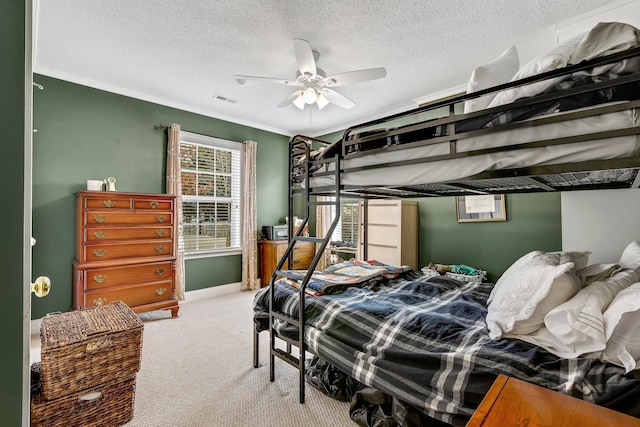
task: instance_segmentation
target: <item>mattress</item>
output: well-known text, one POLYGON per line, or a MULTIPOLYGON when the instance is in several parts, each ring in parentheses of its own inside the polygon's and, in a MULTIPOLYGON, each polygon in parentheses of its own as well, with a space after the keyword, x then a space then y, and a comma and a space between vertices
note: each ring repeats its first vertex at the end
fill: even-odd
MULTIPOLYGON (((640 154, 640 141, 637 135, 591 140, 543 147, 502 151, 457 158, 419 163, 384 166, 385 163, 400 162, 449 154, 449 142, 402 148, 390 151, 379 151, 343 159, 341 181, 343 185, 362 186, 403 186, 436 183, 463 179, 487 171, 536 166, 630 157, 640 154), (368 169, 352 171, 348 169, 372 167, 368 169)), ((632 108, 627 110, 545 124, 536 125, 535 118, 529 127, 508 130, 457 140, 457 151, 461 153, 497 147, 506 147, 536 141, 593 134, 601 132, 639 127, 638 109, 632 108)), ((329 175, 310 178, 312 188, 334 185, 334 176, 329 175)), ((333 165, 329 164, 315 173, 331 171, 333 165)), ((571 114, 575 111, 556 114, 571 114)))
MULTIPOLYGON (((624 369, 587 358, 562 359, 535 345, 514 339, 490 340, 486 326, 487 299, 493 287, 491 283, 460 282, 446 277, 428 277, 418 272, 406 272, 395 278, 360 287, 350 287, 340 294, 305 298, 305 340, 310 350, 356 380, 393 396, 419 409, 431 417, 453 425, 465 425, 499 373, 506 374, 611 408, 630 388, 634 390, 633 398, 626 400, 630 407, 616 407, 621 411, 629 413, 637 403, 638 379, 624 375, 624 369)), ((274 310, 297 318, 300 292, 283 278, 274 284, 274 310)), ((265 288, 256 294, 254 302, 254 318, 260 330, 268 329, 269 288, 265 288)), ((274 318, 274 328, 283 336, 297 336, 297 329, 274 318)))

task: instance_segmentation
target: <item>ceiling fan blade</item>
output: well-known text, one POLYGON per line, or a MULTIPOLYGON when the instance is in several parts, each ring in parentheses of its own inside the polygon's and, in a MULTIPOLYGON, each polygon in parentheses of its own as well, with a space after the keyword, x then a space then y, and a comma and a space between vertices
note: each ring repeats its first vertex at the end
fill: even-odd
POLYGON ((295 86, 301 86, 296 80, 291 80, 275 78, 263 77, 254 76, 238 75, 234 75, 234 79, 240 84, 244 84, 248 81, 260 81, 270 83, 282 84, 286 85, 295 86))
POLYGON ((303 90, 299 90, 294 92, 284 99, 278 104, 277 103, 277 107, 284 107, 288 105, 294 101, 297 97, 301 95, 302 91, 303 90))
POLYGON ((293 39, 294 48, 297 65, 299 70, 302 75, 307 74, 316 75, 317 71, 314 56, 309 42, 305 40, 301 39, 293 39))
POLYGON ((331 86, 344 86, 385 77, 387 73, 384 67, 367 69, 341 73, 329 76, 325 79, 326 85, 331 86))
POLYGON ((355 103, 343 95, 336 91, 330 89, 324 88, 323 93, 324 97, 329 101, 343 108, 348 109, 352 108, 355 104, 355 103))

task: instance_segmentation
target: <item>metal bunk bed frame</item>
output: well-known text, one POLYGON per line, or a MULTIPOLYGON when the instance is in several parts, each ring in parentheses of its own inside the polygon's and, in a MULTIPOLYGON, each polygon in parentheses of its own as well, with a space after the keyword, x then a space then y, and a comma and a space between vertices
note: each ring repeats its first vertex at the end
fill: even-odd
MULTIPOLYGON (((296 188, 290 178, 288 189, 289 201, 288 218, 292 219, 294 215, 295 198, 302 195, 304 202, 304 216, 302 224, 295 230, 293 220, 288 221, 288 229, 289 243, 270 280, 269 328, 270 332, 270 381, 275 381, 275 356, 299 370, 299 397, 300 403, 304 403, 305 395, 305 387, 304 370, 306 346, 304 342, 305 316, 304 305, 300 305, 297 320, 273 310, 274 300, 273 285, 278 277, 296 278, 297 276, 283 270, 285 263, 292 265, 294 248, 298 242, 311 242, 316 244, 316 251, 309 268, 303 280, 304 285, 300 286, 300 301, 304 301, 305 289, 329 241, 330 237, 340 220, 339 212, 340 202, 340 154, 326 159, 315 161, 310 160, 310 145, 314 143, 327 146, 326 142, 313 138, 298 135, 291 138, 289 144, 289 158, 288 169, 289 177, 293 176, 294 169, 302 165, 306 181, 310 176, 310 165, 318 165, 333 164, 335 172, 335 185, 330 190, 334 197, 331 201, 319 201, 311 198, 320 194, 312 192, 309 188, 296 188), (338 213, 331 224, 327 235, 322 238, 303 236, 303 229, 308 225, 310 216, 310 207, 323 205, 334 206, 338 213), (273 324, 276 319, 284 321, 298 328, 298 338, 294 339, 277 334, 273 324), (276 347, 276 339, 282 339, 286 344, 286 351, 276 347), (293 348, 298 349, 299 355, 293 355, 293 348)), ((254 367, 259 367, 258 357, 259 331, 254 331, 254 367)))
MULTIPOLYGON (((455 123, 459 120, 544 102, 570 95, 576 95, 625 84, 640 82, 640 71, 610 80, 537 96, 494 108, 466 114, 455 114, 455 104, 491 93, 583 70, 600 65, 640 56, 640 47, 591 60, 480 91, 430 103, 415 109, 358 125, 346 130, 340 142, 341 149, 337 154, 316 161, 311 156, 311 145, 328 146, 327 142, 301 135, 292 136, 289 143, 289 211, 289 219, 294 217, 295 197, 303 197, 304 216, 302 225, 295 231, 293 221, 289 221, 289 243, 270 280, 269 290, 270 382, 275 380, 275 356, 299 370, 299 402, 305 403, 305 353, 310 350, 305 343, 305 290, 340 219, 340 196, 364 199, 365 207, 364 221, 366 230, 366 205, 369 198, 399 198, 443 196, 623 188, 638 188, 640 184, 640 156, 488 171, 464 179, 433 184, 394 187, 346 186, 341 183, 341 174, 367 169, 413 163, 422 163, 506 151, 549 146, 621 136, 640 134, 640 127, 629 128, 599 133, 543 140, 494 148, 462 152, 457 152, 456 139, 511 129, 521 128, 575 118, 580 118, 640 107, 640 89, 631 100, 563 114, 561 119, 554 117, 541 117, 489 128, 485 128, 463 133, 455 133, 455 123), (349 146, 423 129, 444 124, 449 128, 446 136, 366 151, 368 153, 404 149, 419 145, 449 142, 450 154, 415 159, 407 161, 352 168, 342 168, 344 159, 357 156, 361 153, 348 153, 349 146), (273 286, 278 277, 300 278, 282 269, 287 261, 291 264, 294 247, 297 242, 312 242, 316 244, 316 252, 308 269, 299 285, 299 301, 298 320, 275 311, 273 286), (443 107, 448 107, 449 114, 445 117, 413 124, 398 129, 382 130, 372 135, 360 136, 355 131, 443 107), (330 205, 336 207, 336 214, 325 237, 309 237, 301 235, 303 228, 308 225, 311 206, 330 205), (333 170, 313 173, 313 176, 331 176, 335 179, 332 186, 310 188, 311 167, 333 165, 333 170), (596 182, 571 182, 565 178, 594 171, 603 171, 610 176, 596 182), (298 331, 297 339, 281 336, 273 326, 276 319, 296 327, 298 331), (294 182, 295 169, 303 171, 304 187, 294 182), (332 201, 317 201, 317 196, 333 196, 332 201), (276 347, 277 338, 285 342, 286 350, 276 347), (294 355, 294 348, 298 349, 298 355, 294 355)), ((254 334, 254 367, 259 367, 259 331, 257 325, 254 334)), ((364 258, 366 258, 366 236, 364 236, 364 258)))

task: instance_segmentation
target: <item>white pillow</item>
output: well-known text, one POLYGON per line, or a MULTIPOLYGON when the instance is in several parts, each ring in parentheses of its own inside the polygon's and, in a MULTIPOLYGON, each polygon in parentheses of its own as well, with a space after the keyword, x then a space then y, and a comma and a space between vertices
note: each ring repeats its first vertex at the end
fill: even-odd
POLYGON ((570 58, 570 63, 576 64, 582 61, 599 57, 630 49, 638 46, 640 39, 640 31, 632 25, 618 22, 601 22, 591 29, 575 49, 570 58))
POLYGON ((603 350, 606 345, 606 338, 604 328, 603 314, 617 293, 640 280, 640 273, 636 270, 622 270, 604 281, 596 281, 580 290, 573 298, 551 310, 544 318, 544 323, 548 331, 563 345, 571 351, 564 357, 574 357, 585 353, 603 350))
POLYGON ((584 287, 595 281, 600 281, 605 280, 609 278, 621 270, 622 268, 619 264, 611 263, 600 263, 596 264, 592 264, 577 271, 577 275, 582 281, 584 287))
MULTIPOLYGON (((556 265, 563 264, 569 262, 574 262, 574 267, 570 270, 575 273, 579 270, 584 269, 588 264, 589 257, 592 252, 586 251, 562 251, 546 252, 537 250, 530 252, 514 262, 503 274, 498 280, 488 297, 487 304, 491 303, 497 288, 501 286, 500 283, 504 281, 513 274, 510 270, 521 270, 523 264, 526 264, 530 262, 531 258, 545 256, 548 262, 552 262, 556 265)), ((557 303, 559 304, 567 300, 564 300, 557 303)))
POLYGON ((553 282, 547 294, 538 302, 532 315, 526 319, 516 321, 510 333, 516 335, 525 335, 533 332, 544 326, 544 317, 554 308, 567 301, 579 292, 582 287, 582 281, 570 270, 556 278, 553 282))
POLYGON ((557 254, 560 258, 557 264, 562 264, 568 262, 574 262, 574 271, 582 270, 588 266, 589 257, 592 253, 589 251, 557 251, 555 252, 549 252, 548 255, 555 255, 557 254))
POLYGON ((640 269, 640 242, 634 241, 629 244, 624 250, 618 263, 621 267, 629 269, 640 269))
POLYGON ((487 305, 491 303, 497 290, 502 286, 507 286, 503 284, 507 281, 507 278, 511 277, 517 274, 524 266, 530 262, 532 258, 544 254, 544 251, 533 251, 526 254, 514 262, 500 277, 492 289, 487 301, 487 305))
MULTIPOLYGON (((478 66, 473 70, 467 86, 467 93, 475 92, 508 82, 518 70, 519 66, 519 57, 515 46, 512 45, 499 56, 495 59, 487 64, 478 66)), ((492 93, 481 97, 465 101, 464 106, 464 113, 468 113, 486 108, 496 94, 492 93)))
MULTIPOLYGON (((558 264, 559 256, 542 253, 535 251, 524 256, 505 271, 495 285, 492 293, 493 297, 489 305, 486 320, 490 338, 497 339, 516 328, 533 331, 543 326, 541 313, 536 313, 537 308, 542 302, 541 310, 550 304, 545 299, 556 284, 563 288, 572 287, 577 281, 562 276, 575 267, 573 262, 558 264), (540 318, 540 324, 536 325, 531 319, 534 314, 540 318)), ((573 291, 567 290, 559 293, 566 294, 573 291)))
POLYGON ((601 360, 625 367, 627 373, 636 368, 640 361, 640 283, 636 283, 618 293, 604 314, 604 320, 606 343, 606 347, 601 356, 601 360))
MULTIPOLYGON (((556 46, 552 49, 544 54, 537 56, 526 64, 512 77, 510 81, 514 81, 559 68, 567 66, 575 49, 586 35, 583 33, 568 40, 556 46)), ((490 103, 488 108, 490 108, 510 103, 521 98, 534 96, 550 87, 563 77, 558 77, 499 92, 490 103)))

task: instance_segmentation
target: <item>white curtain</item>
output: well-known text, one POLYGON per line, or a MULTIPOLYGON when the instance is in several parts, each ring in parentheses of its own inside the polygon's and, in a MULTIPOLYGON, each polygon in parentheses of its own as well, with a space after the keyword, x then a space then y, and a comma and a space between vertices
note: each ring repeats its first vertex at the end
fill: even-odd
MULTIPOLYGON (((326 237, 334 217, 333 209, 334 209, 333 205, 317 205, 316 212, 316 236, 322 238, 326 237)), ((326 253, 323 253, 318 263, 318 267, 324 270, 327 266, 326 253)), ((330 201, 334 198, 326 196, 318 196, 316 201, 330 201)))
POLYGON ((245 172, 243 178, 243 210, 242 233, 242 290, 251 290, 259 288, 258 274, 257 269, 257 227, 256 204, 256 166, 257 144, 255 141, 245 141, 244 145, 245 167, 245 172))
POLYGON ((176 234, 174 237, 174 254, 176 255, 175 270, 175 297, 182 302, 185 298, 184 250, 183 229, 181 177, 180 154, 180 125, 176 124, 172 124, 168 129, 167 167, 166 176, 166 193, 176 196, 176 216, 175 220, 176 226, 176 234))

